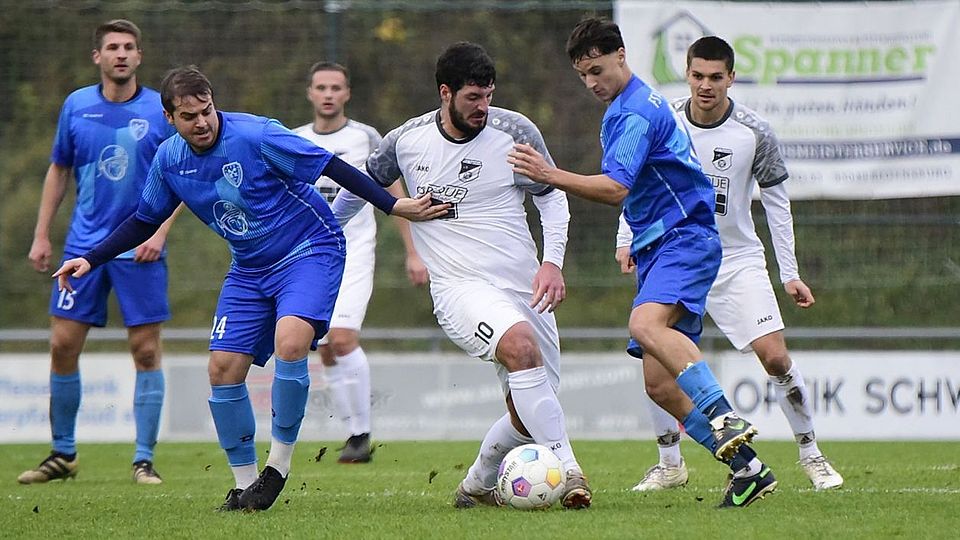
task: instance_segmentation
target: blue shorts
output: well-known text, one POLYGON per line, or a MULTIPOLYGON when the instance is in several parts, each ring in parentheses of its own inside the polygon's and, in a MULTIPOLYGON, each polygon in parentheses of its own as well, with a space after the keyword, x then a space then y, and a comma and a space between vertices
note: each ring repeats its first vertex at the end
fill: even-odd
MULTIPOLYGON (((57 291, 57 281, 53 280, 49 311, 50 315, 100 327, 105 326, 108 318, 108 299, 111 288, 115 291, 125 326, 130 327, 167 321, 171 317, 167 293, 168 279, 165 259, 147 263, 138 263, 130 259, 114 259, 98 267, 79 279, 69 278, 74 291, 57 291)), ((74 256, 65 254, 62 262, 74 256)))
MULTIPOLYGON (((664 234, 661 238, 633 254, 637 269, 638 292, 633 301, 633 308, 645 303, 657 303, 669 305, 679 304, 687 311, 673 327, 691 339, 694 343, 698 343, 703 327, 702 323, 707 295, 718 273, 722 255, 721 245, 716 226, 684 221, 664 234)), ((633 356, 642 358, 642 347, 631 338, 626 351, 633 356)))
POLYGON ((276 323, 283 316, 297 316, 313 325, 316 339, 320 339, 326 334, 341 282, 345 260, 343 252, 313 254, 293 261, 280 268, 254 271, 232 267, 225 278, 213 320, 209 350, 241 353, 253 356, 255 365, 264 366, 274 352, 276 323))

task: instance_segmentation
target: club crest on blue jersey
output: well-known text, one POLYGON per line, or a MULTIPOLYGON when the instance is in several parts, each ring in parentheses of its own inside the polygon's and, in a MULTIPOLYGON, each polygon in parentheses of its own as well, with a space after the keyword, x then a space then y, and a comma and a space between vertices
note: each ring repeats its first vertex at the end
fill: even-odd
POLYGON ((466 182, 471 181, 477 178, 482 167, 482 161, 464 158, 460 164, 460 170, 458 176, 459 180, 466 182))
POLYGON ((97 167, 99 172, 111 181, 119 181, 125 177, 127 169, 129 165, 130 156, 124 147, 117 145, 108 145, 101 150, 98 160, 97 167))
POLYGON ((145 137, 149 130, 149 121, 145 119, 135 118, 130 120, 128 125, 130 133, 135 140, 139 141, 145 137))
POLYGON ((248 221, 245 214, 241 208, 229 201, 219 200, 214 205, 213 212, 216 219, 217 223, 223 231, 238 236, 244 236, 249 229, 248 221))
POLYGON ((724 171, 730 168, 732 160, 733 151, 731 149, 716 147, 714 149, 714 153, 712 161, 717 170, 724 171))
POLYGON ((222 170, 224 177, 229 183, 235 187, 239 187, 243 179, 243 171, 239 162, 234 161, 223 165, 222 170))

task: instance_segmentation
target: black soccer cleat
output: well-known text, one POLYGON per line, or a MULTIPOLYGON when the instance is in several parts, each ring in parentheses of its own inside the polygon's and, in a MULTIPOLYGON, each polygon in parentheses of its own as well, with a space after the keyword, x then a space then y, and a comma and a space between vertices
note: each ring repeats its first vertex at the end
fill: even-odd
POLYGON ((745 507, 773 492, 778 484, 769 466, 763 465, 759 474, 742 478, 732 478, 726 488, 723 499, 718 508, 745 507))
POLYGON ((239 500, 243 490, 238 488, 229 490, 222 505, 217 510, 221 512, 227 512, 240 510, 241 508, 239 500))
POLYGON ((716 441, 715 456, 718 460, 727 462, 734 456, 741 445, 750 443, 757 434, 757 429, 749 422, 731 412, 710 421, 716 441))
POLYGON ((369 432, 358 435, 353 435, 347 440, 338 460, 339 463, 366 463, 371 461, 372 457, 369 432))
POLYGON ((277 470, 268 465, 262 471, 257 479, 239 495, 238 502, 241 510, 257 511, 269 509, 283 490, 286 480, 277 470))

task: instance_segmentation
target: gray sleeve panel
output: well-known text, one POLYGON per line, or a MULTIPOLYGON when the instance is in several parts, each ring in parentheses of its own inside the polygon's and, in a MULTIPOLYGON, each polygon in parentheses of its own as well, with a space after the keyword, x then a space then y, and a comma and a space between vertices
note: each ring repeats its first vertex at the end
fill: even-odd
POLYGON ((685 105, 690 98, 686 97, 682 97, 680 98, 676 98, 670 101, 670 105, 676 113, 684 114, 685 105))
POLYGON ((383 139, 378 130, 371 126, 351 119, 348 122, 354 127, 367 135, 369 142, 369 148, 368 153, 371 154, 376 151, 380 143, 383 139))
POLYGON ((390 186, 403 175, 399 167, 396 148, 398 140, 404 133, 432 122, 436 111, 410 119, 400 126, 392 130, 381 140, 373 153, 367 158, 366 168, 369 175, 380 184, 385 187, 390 186))
MULTIPOLYGON (((495 107, 489 109, 488 127, 498 130, 507 134, 518 144, 528 144, 543 155, 547 162, 551 165, 556 165, 547 148, 541 133, 535 124, 525 116, 517 112, 495 107)), ((542 184, 534 182, 527 177, 519 174, 514 174, 514 185, 534 195, 545 195, 554 190, 552 186, 542 184)))
POLYGON ((752 173, 761 188, 770 187, 784 182, 789 176, 786 167, 779 150, 779 142, 773 130, 769 124, 753 111, 736 103, 732 118, 739 123, 751 129, 756 138, 756 148, 754 161, 752 167, 752 173))

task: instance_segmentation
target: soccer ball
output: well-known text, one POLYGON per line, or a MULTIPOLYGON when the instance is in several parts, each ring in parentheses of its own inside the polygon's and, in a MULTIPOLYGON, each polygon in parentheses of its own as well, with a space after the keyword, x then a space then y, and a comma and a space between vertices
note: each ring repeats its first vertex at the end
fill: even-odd
POLYGON ((561 462, 552 451, 542 445, 526 444, 513 449, 505 456, 500 465, 496 487, 497 496, 505 504, 517 509, 546 509, 559 500, 564 490, 566 478, 561 462))

